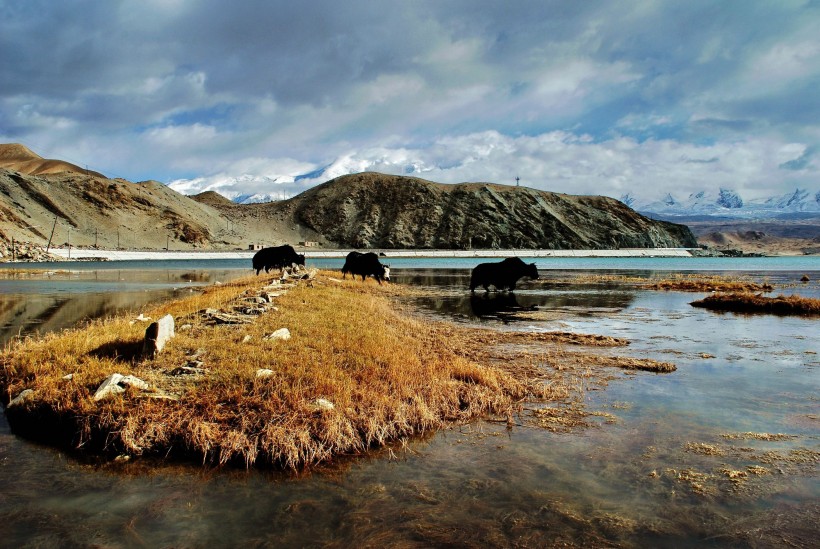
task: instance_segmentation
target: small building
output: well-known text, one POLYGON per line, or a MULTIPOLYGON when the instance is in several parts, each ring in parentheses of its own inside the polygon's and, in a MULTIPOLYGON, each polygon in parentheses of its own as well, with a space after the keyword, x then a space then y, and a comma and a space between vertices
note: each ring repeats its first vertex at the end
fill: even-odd
POLYGON ((262 244, 254 243, 252 244, 250 244, 248 249, 252 251, 262 250, 263 246, 262 244))
POLYGON ((304 247, 317 247, 319 246, 319 242, 313 241, 303 241, 298 243, 299 246, 304 247))

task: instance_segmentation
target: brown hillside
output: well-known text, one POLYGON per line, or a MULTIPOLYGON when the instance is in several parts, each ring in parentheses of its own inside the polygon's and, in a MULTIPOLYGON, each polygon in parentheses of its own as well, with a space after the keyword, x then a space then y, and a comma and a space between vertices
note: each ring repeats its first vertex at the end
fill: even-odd
POLYGON ((0 167, 0 241, 13 239, 46 245, 54 228, 53 245, 94 246, 110 248, 191 250, 195 249, 247 249, 250 243, 269 245, 315 241, 326 247, 433 248, 495 248, 546 249, 695 246, 694 238, 686 226, 652 220, 641 216, 617 200, 596 196, 574 196, 486 183, 446 185, 415 178, 368 173, 339 177, 286 201, 240 206, 213 192, 187 197, 156 181, 133 183, 78 169, 56 173, 29 174, 19 168, 27 162, 36 163, 40 157, 20 144, 0 147, 0 164, 16 168, 0 167))
POLYGON ((23 145, 16 143, 12 144, 0 144, 0 167, 30 175, 54 174, 68 172, 104 178, 105 176, 98 172, 87 170, 65 161, 59 160, 44 159, 23 145))

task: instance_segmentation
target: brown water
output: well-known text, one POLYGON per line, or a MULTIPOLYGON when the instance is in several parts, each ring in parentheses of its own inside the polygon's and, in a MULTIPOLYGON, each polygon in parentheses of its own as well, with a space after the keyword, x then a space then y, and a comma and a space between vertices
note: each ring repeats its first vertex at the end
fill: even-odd
MULTIPOLYGON (((529 285, 510 298, 472 298, 464 291, 459 272, 439 278, 432 273, 395 272, 397 282, 427 284, 432 295, 418 301, 431 315, 506 329, 576 331, 629 338, 633 343, 619 353, 677 363, 678 371, 663 375, 611 371, 615 379, 604 389, 589 387, 585 404, 601 414, 592 427, 561 435, 535 428, 479 422, 361 457, 349 458, 302 475, 210 469, 154 463, 88 464, 13 436, 4 420, 0 425, 0 545, 50 547, 90 546, 135 547, 269 546, 273 547, 448 546, 466 547, 513 546, 735 547, 814 546, 820 537, 820 481, 817 474, 820 451, 820 368, 818 319, 717 314, 687 305, 700 294, 643 291, 624 285, 529 285), (761 433, 789 435, 764 438, 761 433)), ((794 274, 777 275, 786 284, 794 274)), ((804 291, 818 293, 816 284, 804 291)))

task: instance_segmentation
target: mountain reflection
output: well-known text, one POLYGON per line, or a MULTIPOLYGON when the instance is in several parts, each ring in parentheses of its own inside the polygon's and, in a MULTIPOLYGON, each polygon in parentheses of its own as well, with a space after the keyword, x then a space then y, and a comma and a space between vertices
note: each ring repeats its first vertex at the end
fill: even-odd
POLYGON ((128 292, 110 292, 64 295, 5 295, 0 302, 0 344, 6 345, 13 337, 52 332, 75 326, 85 320, 108 317, 126 311, 137 309, 188 290, 163 289, 159 290, 128 292))

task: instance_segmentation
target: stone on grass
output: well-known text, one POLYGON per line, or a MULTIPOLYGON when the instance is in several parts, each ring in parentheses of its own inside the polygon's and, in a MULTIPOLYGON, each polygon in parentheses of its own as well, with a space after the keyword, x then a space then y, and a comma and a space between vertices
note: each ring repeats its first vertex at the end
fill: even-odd
POLYGON ((272 371, 274 370, 259 368, 256 373, 256 377, 262 378, 266 378, 272 376, 274 372, 272 371))
POLYGON ((264 339, 269 340, 287 340, 291 339, 291 334, 288 328, 281 328, 266 336, 264 339))
POLYGON ((151 324, 146 330, 143 348, 143 355, 152 357, 163 350, 166 344, 174 335, 174 319, 172 315, 168 314, 151 324))
POLYGON ((321 398, 317 398, 314 402, 315 407, 319 410, 332 410, 336 407, 334 405, 331 401, 321 398))
POLYGON ((144 381, 132 375, 123 375, 118 373, 114 373, 103 381, 95 393, 94 400, 98 401, 116 394, 125 392, 127 387, 134 387, 138 389, 145 390, 150 389, 150 385, 144 381))
POLYGON ((12 400, 11 400, 7 406, 7 408, 11 408, 23 404, 34 397, 34 391, 31 389, 25 389, 16 397, 12 400))

